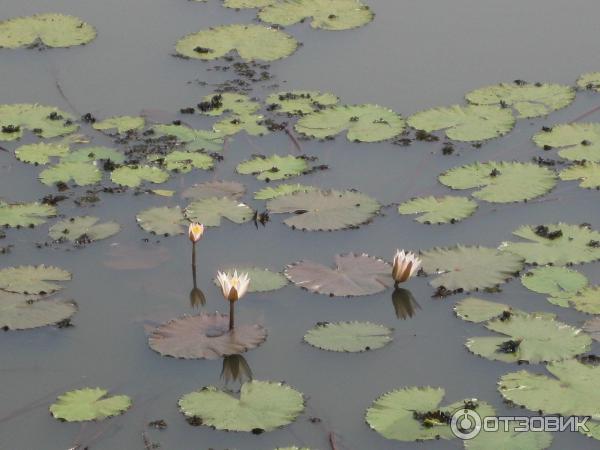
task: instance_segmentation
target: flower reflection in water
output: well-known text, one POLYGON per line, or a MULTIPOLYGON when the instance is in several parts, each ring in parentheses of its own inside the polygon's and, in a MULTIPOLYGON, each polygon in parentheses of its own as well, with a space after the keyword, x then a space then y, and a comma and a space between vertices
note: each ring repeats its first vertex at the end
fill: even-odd
POLYGON ((392 301, 397 318, 400 319, 405 320, 412 317, 416 314, 416 310, 420 310, 421 308, 417 301, 415 299, 413 295, 409 290, 401 288, 395 288, 392 295, 392 301))
POLYGON ((241 355, 237 354, 238 355, 229 355, 224 357, 221 374, 221 378, 226 384, 230 382, 237 382, 241 383, 252 380, 253 378, 252 372, 245 358, 241 355))

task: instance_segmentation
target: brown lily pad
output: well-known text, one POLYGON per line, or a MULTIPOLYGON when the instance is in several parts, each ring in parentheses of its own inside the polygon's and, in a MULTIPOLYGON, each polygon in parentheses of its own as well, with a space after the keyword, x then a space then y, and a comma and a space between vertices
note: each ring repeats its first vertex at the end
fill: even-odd
POLYGON ((223 181, 215 180, 194 185, 186 189, 181 193, 181 197, 194 200, 200 200, 213 197, 230 197, 236 199, 240 199, 244 194, 246 190, 243 184, 232 181, 223 181))

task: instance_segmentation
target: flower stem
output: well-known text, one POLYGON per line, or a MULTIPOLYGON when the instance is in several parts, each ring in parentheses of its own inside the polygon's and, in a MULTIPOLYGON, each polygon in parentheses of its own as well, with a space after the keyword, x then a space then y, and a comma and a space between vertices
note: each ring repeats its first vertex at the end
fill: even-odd
POLYGON ((234 301, 230 301, 229 323, 229 329, 230 331, 234 329, 234 301))
POLYGON ((196 243, 194 242, 192 242, 192 267, 194 275, 195 278, 196 268, 196 243))

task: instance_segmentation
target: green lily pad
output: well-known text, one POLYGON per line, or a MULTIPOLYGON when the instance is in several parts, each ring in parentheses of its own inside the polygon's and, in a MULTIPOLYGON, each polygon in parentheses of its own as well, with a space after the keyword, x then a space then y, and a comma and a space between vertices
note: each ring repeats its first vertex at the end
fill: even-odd
POLYGON ((67 183, 72 180, 76 185, 81 186, 90 185, 99 182, 102 178, 101 172, 94 163, 82 162, 61 162, 44 170, 38 175, 41 182, 49 186, 59 183, 67 183))
POLYGON ((62 162, 90 162, 102 160, 109 160, 115 163, 120 164, 124 162, 125 158, 123 154, 116 150, 111 148, 100 146, 92 146, 79 149, 70 153, 62 158, 62 162))
POLYGON ((71 274, 66 270, 53 266, 46 266, 42 264, 37 266, 28 266, 8 267, 0 270, 0 289, 10 292, 25 294, 48 294, 62 289, 62 286, 51 282, 54 281, 67 281, 71 279, 71 274))
POLYGON ((411 127, 428 132, 443 130, 449 139, 468 142, 485 140, 503 136, 512 130, 515 120, 510 110, 495 106, 479 105, 472 105, 466 106, 455 105, 448 107, 439 107, 419 112, 406 119, 411 127))
MULTIPOLYGON (((247 273, 249 277, 250 281, 248 292, 264 292, 276 290, 283 288, 288 284, 287 278, 282 274, 278 272, 274 272, 268 269, 257 267, 232 267, 220 271, 227 273, 232 273, 236 271, 239 273, 247 273)), ((213 281, 218 285, 218 282, 215 278, 213 281)))
POLYGON ((117 184, 130 187, 137 187, 144 181, 157 184, 165 182, 169 177, 169 173, 159 168, 145 165, 147 166, 123 166, 114 170, 111 175, 111 180, 117 184))
POLYGON ((454 168, 440 175, 438 180, 443 184, 453 189, 463 189, 482 188, 473 193, 474 197, 490 202, 501 203, 516 202, 536 198, 549 192, 556 185, 556 176, 553 171, 532 163, 508 162, 495 162, 491 161, 483 163, 478 162, 471 164, 454 168))
POLYGON ((67 145, 51 143, 39 143, 24 145, 15 150, 15 155, 20 161, 36 165, 49 163, 51 157, 63 157, 69 153, 69 148, 67 145))
POLYGON ((247 61, 251 60, 272 61, 291 55, 297 48, 298 42, 291 36, 279 30, 258 25, 250 25, 234 24, 209 28, 186 36, 179 40, 176 45, 177 54, 194 59, 212 60, 226 55, 235 49, 241 58, 247 61))
POLYGON ((57 212, 56 208, 50 205, 37 203, 25 203, 9 204, 0 200, 0 226, 17 227, 26 227, 39 225, 45 222, 47 218, 56 216, 57 212))
POLYGON ((120 134, 143 128, 145 124, 145 118, 138 116, 113 116, 101 121, 98 121, 93 124, 93 128, 101 131, 116 130, 120 134))
POLYGON ((319 189, 313 186, 297 184, 280 184, 275 187, 266 187, 254 193, 254 199, 259 200, 268 200, 287 195, 293 194, 297 192, 305 192, 317 190, 319 189))
POLYGON ((597 316, 589 320, 588 320, 583 324, 582 329, 591 336, 592 339, 596 341, 600 341, 600 317, 597 316))
POLYGON ((92 241, 102 240, 114 235, 120 231, 120 225, 113 221, 98 223, 99 218, 91 216, 78 216, 55 223, 49 230, 50 237, 55 240, 64 239, 74 242, 82 242, 86 243, 92 241))
POLYGON ((259 8, 272 4, 275 0, 226 0, 223 2, 223 6, 234 9, 259 8))
POLYGON ((277 112, 284 113, 291 115, 305 115, 335 105, 339 102, 339 98, 333 94, 327 93, 322 93, 318 91, 298 90, 293 91, 273 93, 266 98, 266 103, 273 106, 277 112))
POLYGON ((50 138, 69 134, 77 130, 78 126, 73 123, 74 117, 62 111, 57 108, 35 104, 2 104, 0 107, 0 141, 12 141, 21 138, 25 129, 30 130, 38 136, 44 138, 50 138))
POLYGON ((524 225, 515 230, 513 234, 530 242, 505 242, 499 248, 504 251, 511 252, 523 257, 527 263, 541 265, 552 264, 556 265, 577 264, 595 261, 600 259, 600 248, 595 244, 600 241, 600 233, 591 229, 586 225, 575 225, 560 223, 534 226, 524 225))
POLYGON ((187 173, 194 169, 208 170, 214 167, 214 161, 212 157, 204 153, 198 152, 185 151, 175 150, 166 155, 155 154, 148 157, 148 161, 157 161, 168 170, 183 173, 187 173))
POLYGON ((142 229, 150 233, 160 235, 178 235, 183 234, 186 230, 185 226, 187 222, 180 207, 175 205, 174 207, 159 207, 149 208, 142 211, 136 216, 137 221, 142 229))
POLYGON ((550 302, 558 306, 567 307, 572 307, 577 310, 589 314, 600 314, 600 286, 589 286, 591 287, 586 287, 577 292, 567 295, 559 296, 548 299, 550 302))
POLYGON ((564 267, 548 266, 535 268, 521 276, 521 281, 524 286, 530 290, 555 297, 565 298, 575 294, 587 286, 588 282, 586 276, 577 271, 564 267))
POLYGON ((223 149, 223 136, 210 130, 198 130, 182 125, 176 125, 171 124, 167 125, 156 125, 153 129, 158 136, 172 136, 184 144, 184 149, 188 151, 198 151, 202 150, 208 152, 221 152, 223 149))
POLYGON ((314 231, 325 231, 338 230, 357 227, 368 222, 377 215, 381 207, 377 201, 366 195, 355 191, 328 191, 315 190, 306 192, 299 192, 278 197, 267 202, 267 209, 272 213, 289 213, 294 215, 284 220, 285 224, 295 229, 314 231))
POLYGON ((346 105, 335 106, 301 117, 295 125, 297 131, 311 137, 322 139, 329 138, 347 130, 347 137, 349 141, 370 142, 378 142, 393 138, 403 132, 405 128, 405 120, 393 111, 378 105, 368 104, 350 106, 346 105))
POLYGON ((78 422, 96 420, 101 420, 122 414, 131 407, 132 403, 131 399, 127 395, 122 395, 107 397, 108 391, 100 388, 85 388, 67 392, 58 397, 56 402, 50 406, 50 411, 53 417, 62 421, 73 422, 78 422))
POLYGON ((23 330, 41 327, 59 323, 69 319, 77 312, 77 306, 74 302, 65 300, 39 298, 21 294, 0 291, 0 329, 9 330, 23 330))
POLYGON ((587 421, 586 425, 587 431, 583 429, 579 429, 578 431, 584 435, 590 438, 597 439, 595 440, 600 440, 600 422, 587 421))
POLYGON ((264 119, 262 115, 250 114, 245 114, 239 115, 235 114, 225 118, 213 125, 214 132, 225 136, 229 136, 245 130, 250 136, 261 136, 269 133, 268 128, 262 124, 264 119))
POLYGON ((374 14, 369 7, 357 0, 282 0, 262 8, 258 16, 262 21, 283 26, 289 26, 302 21, 308 18, 312 18, 311 24, 312 28, 331 30, 343 30, 355 28, 365 25, 373 20, 374 14))
POLYGON ((300 175, 309 170, 309 165, 306 158, 298 157, 291 155, 281 156, 277 155, 273 155, 268 157, 262 156, 255 156, 253 159, 239 163, 236 169, 238 173, 255 175, 257 179, 265 181, 278 180, 300 175))
POLYGON ((297 286, 316 293, 332 296, 359 296, 375 294, 384 290, 394 284, 391 275, 391 266, 383 260, 364 254, 349 253, 335 256, 335 266, 331 267, 307 260, 303 260, 288 266, 285 271, 285 276, 297 286))
POLYGON ((600 365, 585 364, 575 359, 570 359, 562 361, 550 363, 546 367, 553 377, 548 376, 523 370, 506 374, 501 377, 498 384, 500 392, 504 398, 533 411, 541 411, 545 414, 559 414, 565 416, 589 416, 596 420, 600 419, 600 365))
POLYGON ((526 361, 530 363, 539 363, 567 359, 589 351, 591 344, 591 338, 579 329, 557 321, 553 317, 546 314, 530 313, 532 314, 514 313, 507 318, 501 317, 490 320, 486 325, 488 329, 506 335, 501 337, 480 337, 470 338, 466 344, 467 348, 475 354, 493 360, 508 362, 526 361))
POLYGON ((305 341, 315 347, 325 350, 340 352, 360 352, 377 349, 381 348, 392 341, 392 330, 385 326, 368 322, 363 322, 353 321, 351 322, 334 322, 336 323, 322 322, 319 323, 305 334, 304 339, 305 341))
POLYGON ((465 197, 453 196, 448 196, 438 197, 430 196, 426 197, 415 198, 401 204, 398 208, 399 214, 408 214, 425 213, 415 219, 417 222, 428 224, 435 223, 439 224, 446 223, 454 223, 472 215, 477 208, 477 203, 465 197))
POLYGON ((598 92, 600 92, 600 72, 592 72, 588 73, 585 73, 580 76, 577 81, 576 84, 579 88, 591 90, 598 92))
POLYGON ((573 161, 584 161, 600 162, 600 124, 596 123, 570 123, 557 125, 546 131, 543 130, 533 136, 533 140, 538 147, 546 149, 554 147, 560 149, 558 155, 563 158, 573 161))
POLYGON ((511 107, 518 112, 517 118, 527 118, 543 116, 569 105, 575 99, 575 91, 572 87, 558 84, 538 83, 534 84, 512 83, 502 83, 485 87, 474 90, 466 94, 466 99, 471 103, 477 105, 499 105, 505 107, 511 107))
POLYGON ((463 320, 478 323, 484 322, 502 315, 505 313, 510 313, 513 309, 508 305, 472 297, 468 297, 460 301, 455 305, 454 310, 457 316, 463 320))
POLYGON ((235 199, 240 199, 245 193, 245 188, 243 184, 232 181, 223 181, 215 180, 194 185, 184 190, 180 195, 184 198, 189 198, 195 200, 200 200, 213 197, 229 197, 235 199))
POLYGON ((179 406, 186 417, 200 420, 203 425, 213 427, 218 430, 239 431, 258 433, 275 429, 292 423, 304 409, 303 395, 295 389, 281 383, 253 380, 245 383, 241 386, 239 399, 228 393, 224 392, 213 386, 204 387, 202 390, 184 395, 179 401, 179 406))
POLYGON ((8 48, 13 49, 23 47, 36 47, 40 45, 48 47, 68 47, 87 44, 97 36, 95 28, 76 17, 62 14, 38 14, 30 16, 18 17, 0 22, 0 48, 8 48))
POLYGON ((217 198, 213 197, 195 201, 189 204, 185 210, 185 215, 190 221, 202 223, 206 226, 220 226, 222 217, 238 224, 245 223, 253 218, 254 212, 249 206, 232 198, 226 197, 217 198))
POLYGON ((501 424, 497 431, 489 431, 481 430, 477 436, 472 439, 463 441, 465 450, 544 450, 551 446, 553 439, 552 433, 548 432, 532 431, 516 431, 518 424, 514 422, 509 422, 507 431, 501 424))
POLYGON ((444 287, 451 291, 461 289, 469 291, 494 287, 505 282, 519 272, 523 266, 523 259, 517 255, 499 251, 495 249, 477 246, 470 247, 458 245, 453 247, 441 248, 437 247, 423 252, 421 256, 423 270, 428 274, 434 274, 439 275, 429 282, 434 287, 444 287))
POLYGON ((211 116, 220 116, 226 113, 233 113, 239 115, 247 115, 257 112, 261 106, 258 102, 253 100, 248 96, 244 94, 226 92, 219 94, 213 94, 203 97, 202 101, 198 106, 200 114, 211 116))
POLYGON ((586 162, 582 164, 573 165, 561 171, 559 174, 560 179, 566 181, 581 180, 579 187, 590 189, 596 189, 600 188, 600 163, 594 162, 586 162))

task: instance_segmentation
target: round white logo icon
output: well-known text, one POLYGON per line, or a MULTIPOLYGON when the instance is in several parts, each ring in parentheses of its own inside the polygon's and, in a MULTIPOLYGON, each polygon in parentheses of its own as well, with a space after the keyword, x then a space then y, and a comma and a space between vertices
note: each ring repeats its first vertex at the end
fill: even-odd
POLYGON ((450 425, 452 433, 457 437, 464 440, 469 440, 474 438, 480 433, 482 426, 482 419, 476 411, 469 409, 458 409, 452 416, 450 425))

